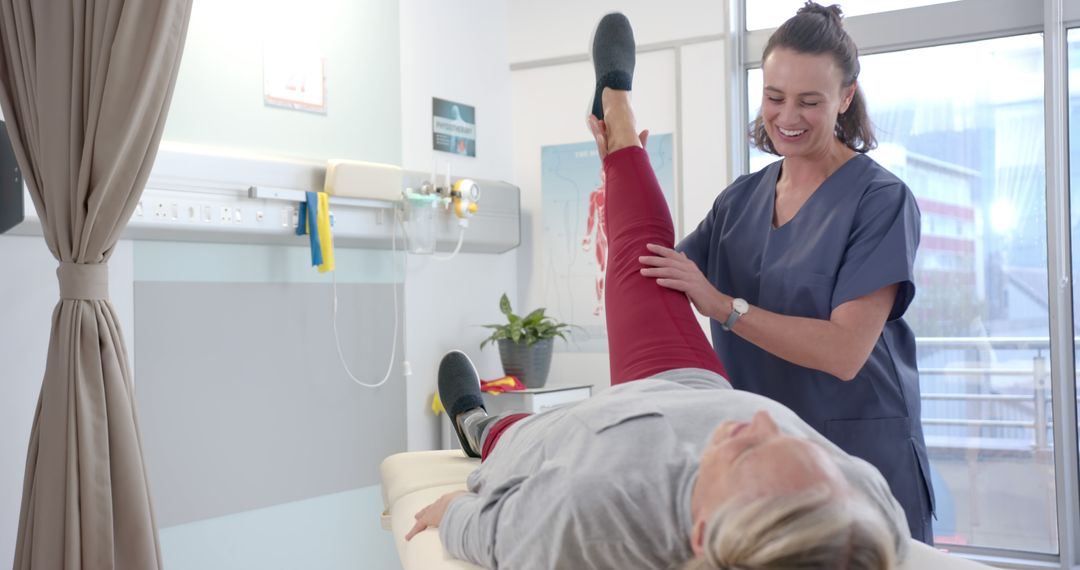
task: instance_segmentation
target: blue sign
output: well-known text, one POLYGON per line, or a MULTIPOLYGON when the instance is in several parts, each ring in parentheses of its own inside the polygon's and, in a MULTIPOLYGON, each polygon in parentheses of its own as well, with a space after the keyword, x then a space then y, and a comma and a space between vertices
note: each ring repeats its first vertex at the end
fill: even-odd
POLYGON ((476 157, 476 132, 475 107, 433 97, 433 150, 452 153, 472 157, 476 157))

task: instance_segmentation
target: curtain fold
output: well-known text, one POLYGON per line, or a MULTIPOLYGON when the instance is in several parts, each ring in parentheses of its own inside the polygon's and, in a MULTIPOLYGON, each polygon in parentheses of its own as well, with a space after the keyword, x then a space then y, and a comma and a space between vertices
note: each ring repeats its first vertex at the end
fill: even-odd
POLYGON ((192 0, 6 0, 0 4, 0 102, 16 155, 40 219, 47 246, 57 260, 61 297, 53 313, 46 368, 29 442, 14 569, 159 569, 162 565, 149 485, 142 455, 131 373, 119 321, 108 296, 106 264, 143 191, 159 145, 180 62, 192 0))

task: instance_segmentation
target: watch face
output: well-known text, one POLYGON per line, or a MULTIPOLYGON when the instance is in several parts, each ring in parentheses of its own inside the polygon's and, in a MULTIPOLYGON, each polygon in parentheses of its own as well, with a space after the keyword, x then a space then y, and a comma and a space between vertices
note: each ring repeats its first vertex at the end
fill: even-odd
POLYGON ((733 309, 740 314, 744 314, 748 311, 749 307, 748 302, 741 298, 733 299, 733 309))

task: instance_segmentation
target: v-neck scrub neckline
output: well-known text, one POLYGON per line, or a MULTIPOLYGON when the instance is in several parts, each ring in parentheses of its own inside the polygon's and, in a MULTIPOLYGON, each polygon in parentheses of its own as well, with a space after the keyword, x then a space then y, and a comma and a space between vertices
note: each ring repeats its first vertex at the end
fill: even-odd
POLYGON ((791 218, 783 224, 778 226, 773 222, 776 218, 776 191, 779 177, 783 167, 784 159, 774 162, 775 168, 770 174, 772 192, 771 197, 771 207, 768 223, 771 230, 775 232, 783 229, 799 218, 800 214, 811 201, 824 190, 837 185, 833 183, 849 165, 863 158, 867 158, 865 154, 857 153, 842 164, 824 179, 807 198, 791 218))

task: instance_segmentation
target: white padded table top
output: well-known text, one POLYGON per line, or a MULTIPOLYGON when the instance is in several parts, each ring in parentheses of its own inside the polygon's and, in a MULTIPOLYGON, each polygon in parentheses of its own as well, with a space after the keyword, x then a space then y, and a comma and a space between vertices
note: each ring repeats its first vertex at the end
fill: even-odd
MULTIPOLYGON (((467 475, 479 464, 478 460, 468 458, 459 450, 398 453, 386 458, 380 466, 384 501, 383 526, 393 532, 398 553, 404 570, 478 570, 479 566, 451 558, 443 549, 436 529, 428 529, 405 543, 404 536, 413 526, 415 513, 448 492, 464 488, 467 475)), ((912 540, 908 558, 899 570, 976 570, 987 566, 944 553, 912 540)))

